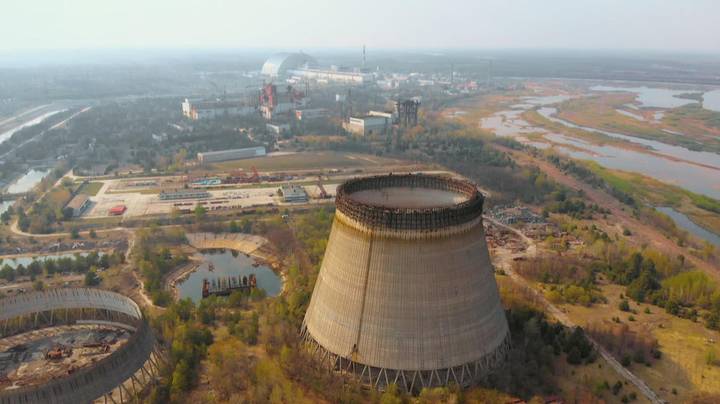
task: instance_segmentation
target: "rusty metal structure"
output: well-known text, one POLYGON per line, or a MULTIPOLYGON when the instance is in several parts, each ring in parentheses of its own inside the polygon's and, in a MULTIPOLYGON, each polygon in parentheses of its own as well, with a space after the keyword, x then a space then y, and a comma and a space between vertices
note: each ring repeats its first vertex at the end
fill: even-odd
POLYGON ((122 347, 90 366, 40 385, 31 385, 0 391, 0 404, 33 404, 37 403, 64 404, 88 403, 94 401, 118 403, 132 402, 144 388, 160 377, 159 370, 164 357, 153 332, 136 303, 129 298, 116 293, 97 289, 75 288, 65 288, 19 295, 0 300, 0 338, 6 338, 34 330, 62 325, 85 324, 115 325, 132 331, 130 338, 122 347))
POLYGON ((480 381, 502 363, 509 349, 509 332, 490 261, 482 223, 483 196, 473 183, 439 176, 410 174, 367 177, 348 181, 337 188, 336 212, 324 259, 300 333, 319 362, 341 373, 353 374, 365 383, 381 390, 393 382, 408 392, 416 392, 425 387, 443 386, 452 382, 465 387, 480 381))
POLYGON ((420 102, 416 100, 409 99, 407 100, 397 101, 395 104, 396 113, 399 126, 404 127, 410 127, 417 126, 418 122, 418 114, 420 102))

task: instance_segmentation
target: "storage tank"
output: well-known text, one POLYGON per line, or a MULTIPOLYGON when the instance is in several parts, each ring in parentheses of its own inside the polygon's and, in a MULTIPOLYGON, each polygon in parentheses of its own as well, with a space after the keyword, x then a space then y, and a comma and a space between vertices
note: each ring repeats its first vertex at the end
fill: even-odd
POLYGON ((467 181, 422 174, 376 176, 349 180, 337 188, 335 216, 326 251, 302 328, 302 335, 319 361, 337 371, 355 374, 365 383, 382 390, 391 382, 412 393, 424 387, 444 386, 452 382, 465 387, 481 379, 503 362, 509 347, 509 331, 489 258, 482 221, 483 197, 475 185, 467 181))

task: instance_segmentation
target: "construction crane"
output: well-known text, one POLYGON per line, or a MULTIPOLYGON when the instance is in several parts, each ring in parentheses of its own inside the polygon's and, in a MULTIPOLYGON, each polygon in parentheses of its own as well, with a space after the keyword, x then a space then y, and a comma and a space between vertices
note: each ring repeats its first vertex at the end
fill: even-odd
POLYGON ((256 183, 260 182, 260 176, 255 166, 251 166, 252 174, 248 175, 245 171, 239 170, 230 173, 224 182, 233 184, 240 183, 256 183))
POLYGON ((317 185, 319 189, 320 194, 319 195, 320 199, 326 199, 330 196, 329 195, 324 187, 322 183, 322 176, 318 176, 318 181, 317 185))

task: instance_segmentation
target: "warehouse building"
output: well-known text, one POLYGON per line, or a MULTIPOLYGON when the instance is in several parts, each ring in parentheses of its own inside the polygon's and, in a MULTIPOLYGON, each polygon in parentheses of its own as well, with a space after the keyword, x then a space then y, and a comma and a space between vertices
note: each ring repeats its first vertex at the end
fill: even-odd
POLYGON ((318 119, 325 118, 329 116, 329 111, 324 108, 316 108, 312 109, 304 109, 295 111, 295 116, 298 121, 318 119))
POLYGON ((193 199, 201 199, 210 197, 210 193, 206 191, 202 190, 187 189, 168 191, 162 191, 159 195, 160 200, 170 200, 193 199))
POLYGON ((182 105, 182 112, 185 117, 192 120, 209 119, 224 116, 248 116, 256 113, 256 109, 252 106, 247 105, 244 101, 238 100, 226 100, 204 101, 195 102, 185 99, 182 105))
POLYGON ((278 124, 267 123, 266 128, 268 132, 280 135, 290 131, 290 125, 286 123, 284 124, 278 124))
POLYGON ((197 153, 197 157, 200 164, 204 164, 231 160, 235 160, 258 157, 262 157, 266 155, 265 147, 261 146, 257 147, 234 149, 219 151, 197 153))
POLYGON ((284 202, 288 203, 297 202, 302 202, 300 203, 308 202, 308 196, 304 188, 299 185, 289 184, 281 187, 282 196, 284 202))
POLYGON ((77 217, 81 216, 84 212, 90 205, 90 200, 88 195, 84 194, 78 194, 71 199, 67 204, 65 208, 68 209, 72 209, 72 216, 77 217))
POLYGON ((364 115, 366 116, 351 117, 345 122, 343 122, 343 128, 347 131, 351 133, 365 136, 375 134, 385 134, 392 123, 386 116, 364 115))

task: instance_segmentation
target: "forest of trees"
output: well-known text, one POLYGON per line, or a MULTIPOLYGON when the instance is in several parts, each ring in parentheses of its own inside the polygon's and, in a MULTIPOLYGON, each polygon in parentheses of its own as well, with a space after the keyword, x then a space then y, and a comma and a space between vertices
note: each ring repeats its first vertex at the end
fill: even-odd
POLYGON ((176 246, 186 241, 184 230, 180 228, 161 229, 157 227, 138 229, 136 236, 136 240, 132 255, 135 266, 143 278, 146 291, 150 294, 154 304, 161 306, 169 305, 173 297, 164 289, 163 277, 171 271, 188 262, 188 257, 177 249, 171 250, 170 246, 176 246))

